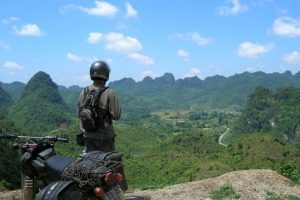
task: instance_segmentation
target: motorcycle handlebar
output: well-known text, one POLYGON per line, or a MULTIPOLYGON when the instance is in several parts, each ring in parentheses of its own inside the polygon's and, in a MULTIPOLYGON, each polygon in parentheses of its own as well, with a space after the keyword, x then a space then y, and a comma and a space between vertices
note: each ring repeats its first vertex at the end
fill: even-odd
POLYGON ((3 139, 1 138, 6 139, 12 139, 17 138, 17 135, 13 134, 3 134, 5 135, 0 135, 0 139, 3 139))
POLYGON ((70 141, 66 138, 64 138, 52 137, 52 141, 56 141, 55 142, 57 141, 67 143, 70 141))
POLYGON ((26 141, 26 139, 30 140, 34 139, 32 140, 42 140, 47 139, 51 141, 55 142, 59 141, 60 142, 68 143, 68 139, 66 138, 60 138, 56 136, 37 137, 25 136, 19 136, 15 134, 3 134, 5 135, 0 135, 0 139, 18 139, 16 138, 23 139, 23 137, 26 141))

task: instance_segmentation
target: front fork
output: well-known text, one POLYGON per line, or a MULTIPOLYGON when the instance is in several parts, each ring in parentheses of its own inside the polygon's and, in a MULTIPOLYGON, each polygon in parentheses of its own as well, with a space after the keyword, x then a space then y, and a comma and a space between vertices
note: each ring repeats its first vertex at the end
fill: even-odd
POLYGON ((34 183, 33 179, 32 179, 28 176, 26 176, 22 171, 21 173, 21 177, 22 193, 22 200, 34 200, 34 183))

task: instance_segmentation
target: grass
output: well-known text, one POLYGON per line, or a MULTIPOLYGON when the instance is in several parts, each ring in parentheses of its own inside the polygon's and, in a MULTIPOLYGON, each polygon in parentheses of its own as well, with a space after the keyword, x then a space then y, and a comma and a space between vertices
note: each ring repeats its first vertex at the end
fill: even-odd
POLYGON ((268 195, 266 199, 267 200, 300 200, 300 197, 292 196, 285 197, 281 197, 276 194, 273 192, 267 192, 267 196, 268 195))
POLYGON ((236 192, 232 186, 230 185, 225 185, 223 186, 219 189, 219 190, 211 192, 210 197, 214 200, 221 200, 229 198, 232 199, 240 199, 240 195, 236 193, 236 192))

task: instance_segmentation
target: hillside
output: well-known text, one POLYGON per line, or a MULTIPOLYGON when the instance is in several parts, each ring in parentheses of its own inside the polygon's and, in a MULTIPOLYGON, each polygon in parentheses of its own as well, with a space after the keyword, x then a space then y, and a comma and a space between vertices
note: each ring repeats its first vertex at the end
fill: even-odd
MULTIPOLYGON (((19 188, 20 182, 20 173, 15 173, 20 170, 20 154, 16 151, 14 151, 7 141, 0 140, 0 188, 4 186, 5 187, 10 189, 14 189, 19 188)), ((0 117, 0 134, 18 132, 18 131, 14 126, 14 124, 10 121, 4 118, 0 117)))
MULTIPOLYGON (((227 173, 221 176, 204 180, 170 186, 161 189, 153 190, 145 190, 143 191, 139 190, 126 192, 126 200, 200 200, 210 199, 214 200, 227 199, 239 199, 256 200, 277 199, 300 200, 300 185, 292 185, 289 180, 273 171, 269 170, 246 170, 244 171, 238 171, 227 173)), ((21 190, 6 192, 0 192, 0 199, 5 200, 18 199, 21 195, 21 190)))
POLYGON ((2 115, 4 111, 5 112, 6 112, 8 108, 12 103, 12 100, 10 96, 0 87, 0 111, 2 115))
POLYGON ((156 190, 136 191, 127 195, 127 200, 203 200, 210 199, 214 200, 225 199, 244 199, 251 200, 280 199, 293 199, 295 200, 300 199, 300 185, 292 185, 289 180, 273 171, 269 170, 246 170, 240 171, 230 172, 218 177, 199 181, 175 185, 156 190))
POLYGON ((28 133, 34 131, 32 132, 37 132, 48 131, 52 129, 56 128, 62 123, 70 121, 70 113, 69 109, 59 94, 57 90, 57 86, 51 79, 49 75, 43 72, 38 72, 31 78, 27 84, 25 89, 21 97, 17 103, 10 109, 9 117, 14 121, 17 127, 28 133))
POLYGON ((21 96, 25 89, 26 86, 27 85, 21 82, 4 83, 0 82, 0 86, 8 93, 15 102, 19 100, 21 96))
POLYGON ((272 73, 256 72, 252 73, 246 72, 227 77, 217 75, 212 77, 207 77, 206 79, 202 80, 197 77, 186 78, 175 80, 174 76, 170 73, 166 73, 162 76, 154 79, 147 77, 141 81, 137 82, 130 78, 125 78, 118 81, 111 82, 109 86, 118 92, 121 96, 125 94, 128 95, 142 98, 147 104, 150 110, 170 109, 179 108, 224 108, 228 107, 235 108, 240 108, 244 106, 247 97, 257 86, 262 86, 274 89, 275 88, 287 86, 300 86, 299 73, 294 75, 288 71, 283 73, 272 73))
POLYGON ((245 108, 245 109, 236 124, 235 128, 235 132, 239 134, 244 133, 262 133, 271 131, 277 134, 282 138, 289 141, 294 144, 300 145, 300 88, 288 87, 283 87, 273 91, 270 89, 262 87, 258 87, 254 92, 249 95, 245 108))
POLYGON ((58 86, 58 91, 61 96, 66 104, 67 104, 71 111, 75 113, 77 110, 77 106, 78 100, 80 93, 83 89, 83 88, 76 85, 77 86, 71 86, 67 88, 68 87, 62 86, 58 86))
MULTIPOLYGON (((171 73, 155 79, 146 78, 141 82, 136 82, 132 79, 125 79, 118 84, 124 88, 119 92, 124 114, 123 119, 115 123, 117 151, 123 152, 126 174, 130 188, 159 188, 165 186, 215 177, 231 171, 249 169, 272 169, 299 183, 300 162, 299 149, 291 145, 283 138, 274 133, 272 129, 267 129, 266 134, 261 134, 260 129, 250 129, 245 132, 241 131, 240 138, 226 148, 218 144, 218 137, 229 127, 231 131, 235 120, 240 116, 240 112, 233 112, 229 109, 180 109, 188 104, 183 104, 182 98, 190 99, 194 95, 196 103, 198 92, 204 92, 200 87, 221 86, 228 78, 217 76, 199 82, 197 77, 181 80, 181 93, 173 91, 174 87, 180 81, 175 79, 171 73), (132 93, 139 90, 134 85, 143 83, 138 94, 132 93), (167 99, 173 95, 174 97, 169 104, 167 99), (286 171, 289 166, 293 169, 292 173, 286 171), (159 108, 163 109, 158 112, 152 111, 159 108), (178 107, 173 108, 172 101, 178 107), (161 97, 164 101, 160 101, 161 97)), ((43 72, 38 72, 27 84, 23 94, 20 99, 10 110, 8 118, 15 122, 17 128, 21 129, 20 134, 26 133, 43 135, 50 130, 56 129, 63 122, 69 123, 69 128, 64 132, 58 134, 63 137, 69 137, 70 144, 56 145, 56 151, 61 154, 76 158, 83 148, 76 145, 74 137, 78 132, 78 123, 60 94, 65 94, 65 100, 75 98, 75 94, 80 91, 80 87, 66 88, 62 86, 58 87, 51 79, 49 75, 43 72)), ((299 102, 297 88, 289 87, 289 90, 279 89, 275 92, 271 89, 267 88, 250 95, 249 99, 257 106, 254 112, 249 108, 250 113, 257 113, 264 110, 259 106, 264 105, 270 109, 275 101, 280 109, 274 113, 284 117, 278 117, 283 123, 275 121, 278 127, 283 127, 290 129, 297 118, 299 102)), ((263 125, 264 116, 269 117, 269 112, 263 112, 267 115, 259 114, 258 123, 263 125)), ((250 77, 267 76, 263 73, 245 73, 250 77)), ((281 77, 295 77, 289 73, 275 75, 281 77)), ((201 104, 197 102, 197 106, 201 107, 201 104)), ((297 127, 295 134, 299 132, 297 127)), ((223 100, 220 96, 218 101, 223 100)), ((249 126, 243 125, 244 129, 249 126)), ((77 99, 72 103, 77 103, 77 99)))
MULTIPOLYGON (((162 76, 154 79, 150 77, 146 77, 141 81, 136 82, 133 78, 125 78, 115 81, 109 83, 109 87, 117 91, 125 111, 133 111, 139 113, 147 113, 150 111, 165 109, 170 109, 211 108, 223 108, 240 109, 245 105, 248 95, 255 90, 256 87, 261 86, 273 89, 286 86, 300 86, 300 72, 293 75, 291 72, 287 71, 283 73, 246 72, 228 77, 217 75, 202 80, 195 76, 182 79, 175 80, 174 76, 170 73, 166 73, 162 76), (139 106, 131 106, 137 104, 139 106)), ((82 88, 78 86, 73 86, 69 87, 59 86, 58 90, 63 99, 72 111, 75 112, 79 94, 82 88)), ((9 84, 0 83, 4 89, 13 97, 14 101, 18 100, 25 87, 23 83, 16 82, 9 84)))

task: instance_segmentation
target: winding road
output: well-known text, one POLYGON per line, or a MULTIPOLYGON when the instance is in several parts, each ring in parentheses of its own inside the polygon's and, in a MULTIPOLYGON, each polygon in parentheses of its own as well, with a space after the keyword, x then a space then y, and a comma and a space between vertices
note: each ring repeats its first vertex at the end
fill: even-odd
POLYGON ((218 143, 223 146, 227 147, 229 146, 223 143, 222 142, 222 138, 227 134, 230 129, 231 128, 226 127, 227 129, 219 138, 218 143))

